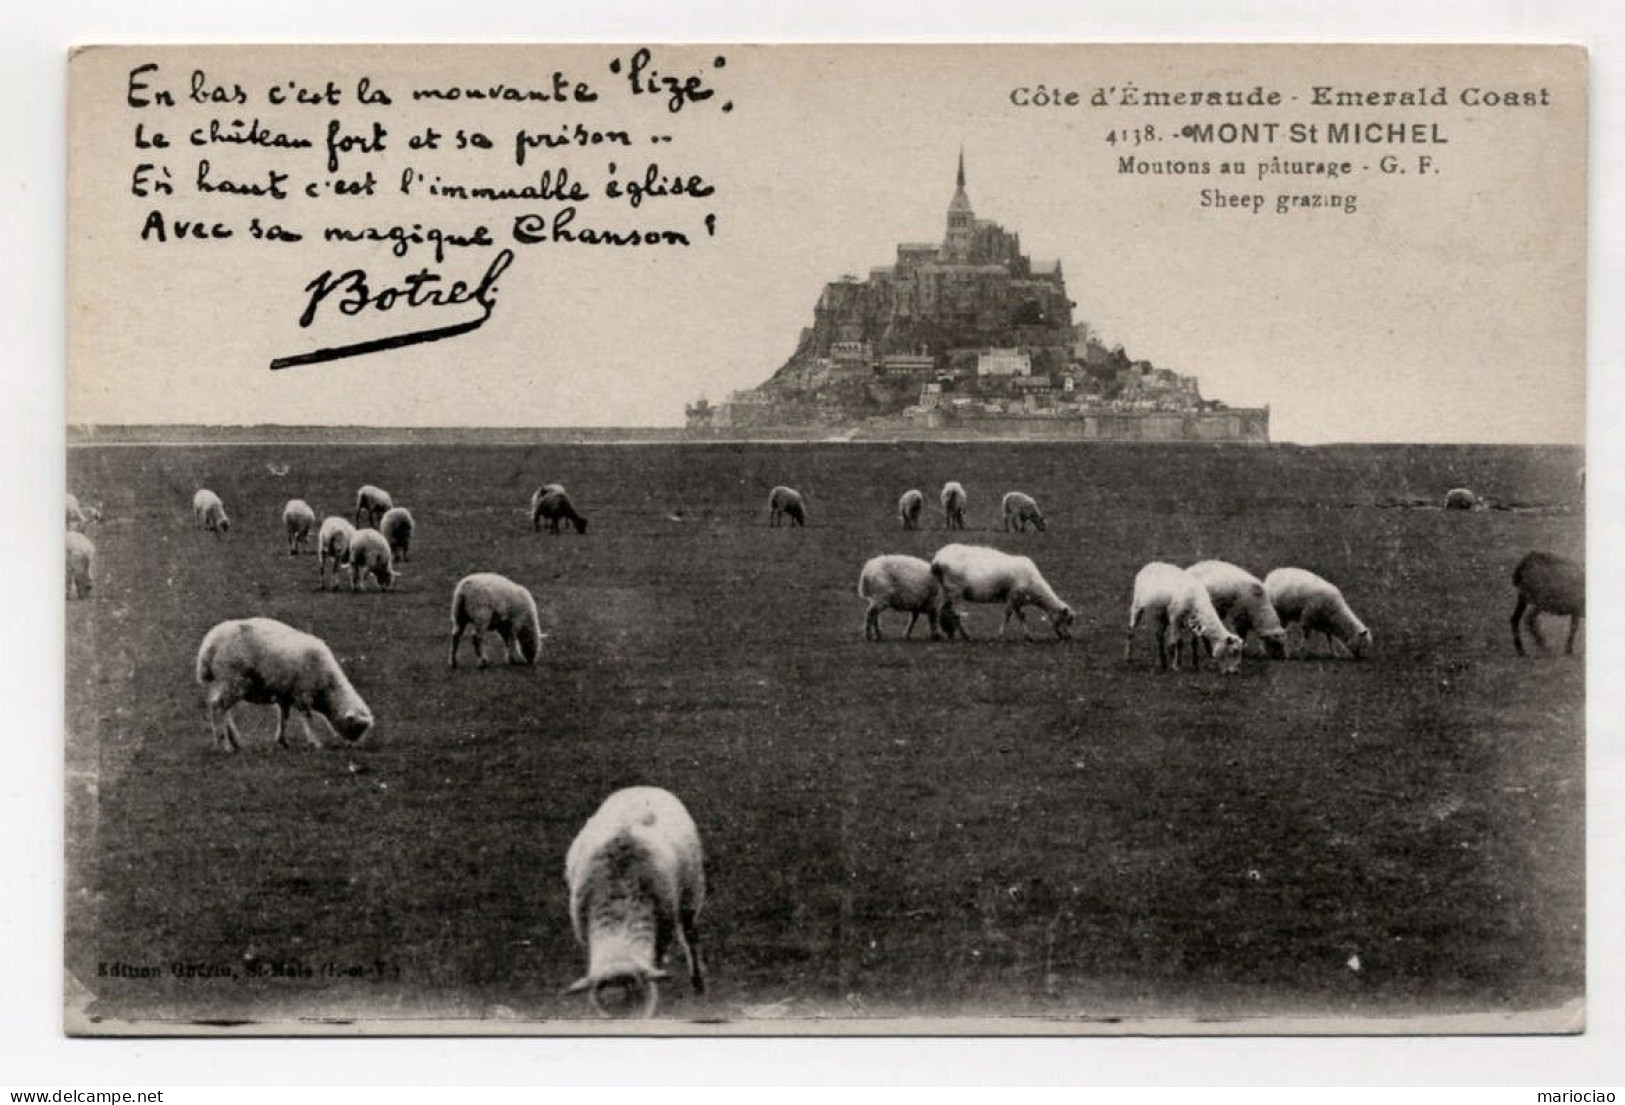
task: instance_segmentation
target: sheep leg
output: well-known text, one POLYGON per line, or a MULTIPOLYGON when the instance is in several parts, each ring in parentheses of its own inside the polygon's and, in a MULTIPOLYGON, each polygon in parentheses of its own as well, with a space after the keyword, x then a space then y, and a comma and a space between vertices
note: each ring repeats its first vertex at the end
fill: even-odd
POLYGON ((696 994, 705 994, 705 981, 697 934, 696 915, 692 908, 684 906, 679 909, 679 920, 682 945, 689 968, 691 986, 696 994))
POLYGON ((912 632, 920 615, 918 611, 912 611, 909 623, 905 633, 905 639, 911 639, 912 632))
POLYGON ((1164 615, 1159 618, 1156 628, 1156 637, 1158 652, 1158 662, 1160 670, 1168 670, 1169 662, 1167 648, 1168 618, 1164 615))
POLYGON ((478 661, 478 666, 483 669, 488 666, 483 647, 483 630, 476 625, 471 628, 471 643, 478 661))
POLYGON ((278 747, 288 748, 286 737, 286 727, 290 710, 289 703, 282 701, 277 701, 276 706, 278 718, 275 740, 278 747))
POLYGON ((449 666, 453 668, 457 667, 457 655, 460 642, 467 624, 459 621, 455 624, 450 644, 449 661, 449 666))
POLYGON ((1129 622, 1125 636, 1124 663, 1131 662, 1133 641, 1136 628, 1140 621, 1144 611, 1138 607, 1134 607, 1131 611, 1129 622))
POLYGON ((1543 652, 1548 651, 1548 645, 1540 629, 1538 620, 1541 612, 1538 607, 1532 605, 1526 617, 1526 625, 1537 646, 1543 652))
POLYGON ((511 629, 506 627, 498 631, 503 646, 505 662, 510 665, 518 663, 518 652, 513 643, 511 629))
POLYGON ((237 751, 240 746, 230 712, 233 703, 224 702, 225 696, 219 692, 210 695, 208 702, 208 716, 213 737, 216 745, 229 753, 237 751))
POLYGON ((1520 632, 1520 624, 1525 614, 1528 604, 1527 598, 1520 592, 1515 609, 1511 617, 1511 629, 1516 654, 1520 656, 1526 656, 1520 632))
POLYGON ((879 608, 872 603, 866 612, 865 619, 864 635, 866 640, 875 641, 882 639, 879 624, 879 608))
MULTIPOLYGON (((311 723, 311 709, 307 706, 300 709, 300 718, 303 731, 307 741, 313 746, 320 748, 324 746, 313 730, 311 723)), ((324 721, 329 731, 333 733, 336 739, 337 734, 332 725, 324 715, 324 721)))
POLYGON ((1579 615, 1571 615, 1571 620, 1569 632, 1567 638, 1565 650, 1565 655, 1573 655, 1574 651, 1574 643, 1576 638, 1579 621, 1579 615))

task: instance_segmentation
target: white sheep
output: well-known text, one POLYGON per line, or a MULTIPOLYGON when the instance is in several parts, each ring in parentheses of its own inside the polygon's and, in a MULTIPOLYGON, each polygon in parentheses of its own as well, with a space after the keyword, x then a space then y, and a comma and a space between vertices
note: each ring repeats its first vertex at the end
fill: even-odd
POLYGON ((1457 487, 1448 491, 1445 500, 1445 509, 1472 511, 1478 503, 1477 497, 1470 489, 1457 487))
POLYGON ((902 495, 898 504, 898 515, 905 530, 917 529, 924 505, 924 497, 922 492, 916 489, 911 489, 902 495))
POLYGON ((977 603, 1004 603, 1006 607, 1000 631, 1002 637, 1012 615, 1020 620, 1025 638, 1032 638, 1022 608, 1033 604, 1044 611, 1059 639, 1069 639, 1073 613, 1046 582, 1030 558, 1008 554, 991 547, 949 544, 938 551, 931 564, 932 572, 943 584, 949 599, 977 603))
POLYGON ((316 524, 315 514, 312 508, 302 499, 293 499, 286 504, 282 516, 290 555, 296 555, 309 541, 316 524))
POLYGON ((329 583, 329 561, 332 566, 332 582, 336 586, 338 569, 349 564, 349 550, 357 532, 348 520, 339 516, 329 516, 323 520, 318 535, 318 566, 322 589, 327 591, 329 583))
POLYGON ((306 735, 312 744, 321 745, 309 725, 312 711, 321 715, 335 735, 353 743, 364 737, 372 726, 374 717, 341 668, 329 647, 319 638, 267 617, 220 622, 203 639, 196 658, 196 680, 207 689, 207 714, 216 745, 231 753, 241 747, 240 734, 230 714, 237 702, 274 705, 278 712, 276 743, 285 748, 288 714, 298 709, 306 735))
POLYGON ((415 531, 415 520, 410 512, 404 507, 393 507, 384 514, 378 526, 379 531, 384 537, 391 550, 393 556, 403 562, 408 561, 410 545, 415 531))
POLYGON ((786 486, 781 485, 773 488, 769 498, 770 526, 781 526, 783 516, 788 516, 796 526, 804 526, 806 522, 806 510, 803 498, 799 492, 786 486))
POLYGON ((69 493, 66 496, 66 505, 65 514, 67 528, 71 530, 83 531, 90 523, 100 522, 102 515, 100 509, 91 505, 81 505, 75 494, 69 493))
POLYGON ((358 488, 354 512, 355 522, 358 527, 369 526, 376 528, 383 515, 394 506, 393 500, 389 493, 371 484, 358 488))
POLYGON ((1042 533, 1046 528, 1045 519, 1036 502, 1030 495, 1017 491, 1006 493, 1002 501, 1002 509, 1004 521, 1004 530, 1009 533, 1013 528, 1025 533, 1029 523, 1042 533))
POLYGON ((197 528, 214 533, 218 539, 229 532, 230 522, 221 499, 214 491, 206 489, 200 489, 195 493, 193 501, 194 521, 197 528))
POLYGON ((895 610, 911 614, 905 637, 910 637, 921 614, 926 614, 932 640, 951 639, 957 634, 968 638, 956 609, 948 598, 943 584, 933 572, 931 564, 919 558, 905 555, 881 555, 868 560, 861 571, 857 593, 869 603, 865 618, 865 638, 874 642, 883 639, 879 619, 884 610, 895 610))
POLYGON ((1168 651, 1172 647, 1175 668, 1179 668, 1187 639, 1190 645, 1193 671, 1200 668, 1199 640, 1207 645, 1220 672, 1233 673, 1238 669, 1242 654, 1242 641, 1222 621, 1205 586, 1190 572, 1173 564, 1152 561, 1136 574, 1125 642, 1124 662, 1131 662, 1135 630, 1148 613, 1156 632, 1158 661, 1161 668, 1168 668, 1168 651))
POLYGON ((464 578, 455 586, 451 612, 452 624, 449 665, 456 668, 459 645, 465 630, 472 629, 472 646, 480 667, 487 667, 483 646, 483 635, 488 631, 495 630, 502 641, 506 658, 509 664, 536 664, 542 641, 536 600, 528 589, 496 573, 477 573, 464 578))
POLYGON ((949 481, 944 486, 939 497, 944 511, 945 529, 965 529, 964 517, 968 501, 968 496, 963 486, 957 481, 949 481))
POLYGON ((66 535, 65 560, 65 579, 68 598, 89 598, 92 589, 94 570, 95 548, 90 539, 81 532, 68 531, 66 535))
POLYGON ((540 532, 545 519, 549 533, 556 535, 561 534, 561 523, 569 521, 579 534, 586 534, 588 519, 577 511, 562 485, 546 485, 533 496, 532 513, 533 530, 540 532))
POLYGON ((1265 578, 1266 593, 1275 609, 1283 626, 1299 625, 1302 631, 1304 645, 1307 650, 1311 632, 1319 631, 1326 635, 1329 642, 1340 641, 1354 657, 1362 657, 1368 652, 1372 643, 1372 633, 1353 612, 1337 587, 1319 576, 1301 568, 1288 567, 1275 569, 1265 578))
POLYGON ((352 591, 360 591, 366 578, 371 575, 381 590, 389 591, 402 572, 394 567, 392 554, 388 542, 380 532, 374 529, 357 530, 351 541, 348 552, 348 561, 351 573, 352 591))
POLYGON ((1237 565, 1218 560, 1207 560, 1196 563, 1187 569, 1205 587, 1220 618, 1244 643, 1249 633, 1256 633, 1262 640, 1269 655, 1275 658, 1284 658, 1286 651, 1286 633, 1273 606, 1269 601, 1263 582, 1237 565))
POLYGON ((704 994, 705 981, 697 933, 697 919, 705 898, 704 857, 696 825, 682 803, 665 789, 643 786, 621 789, 610 795, 583 827, 569 849, 565 865, 573 930, 588 956, 587 973, 568 988, 567 993, 589 992, 593 1007, 604 1016, 653 1015, 658 1003, 658 981, 672 977, 663 967, 673 937, 683 948, 693 992, 704 994))

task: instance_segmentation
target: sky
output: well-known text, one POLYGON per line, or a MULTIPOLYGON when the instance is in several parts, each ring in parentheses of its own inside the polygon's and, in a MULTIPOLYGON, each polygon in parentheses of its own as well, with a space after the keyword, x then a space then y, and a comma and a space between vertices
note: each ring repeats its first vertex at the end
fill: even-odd
MULTIPOLYGON (((1585 120, 1583 55, 1463 49, 1115 47, 658 48, 660 72, 699 74, 718 94, 671 114, 662 95, 627 96, 607 65, 628 47, 544 47, 304 54, 289 50, 89 50, 70 67, 69 423, 662 426, 680 424, 684 403, 757 385, 789 357, 825 282, 891 262, 898 241, 940 240, 961 147, 975 213, 1018 233, 1031 256, 1062 260, 1077 318, 1134 356, 1199 377, 1204 395, 1238 406, 1270 406, 1276 441, 1581 442, 1584 432, 1585 120), (384 152, 341 155, 342 177, 374 170, 377 195, 284 200, 192 192, 197 149, 134 150, 135 127, 182 135, 211 118, 242 118, 318 140, 329 117, 360 136, 379 118, 391 134, 384 152), (693 239, 687 249, 508 242, 513 215, 561 205, 523 200, 496 204, 397 194, 403 169, 452 181, 515 185, 561 169, 598 191, 612 159, 623 177, 654 161, 663 175, 701 175, 713 195, 578 203, 578 225, 678 227, 693 239), (504 244, 515 250, 484 326, 452 339, 272 372, 272 359, 478 313, 474 308, 341 315, 325 300, 311 328, 297 325, 317 275, 363 266, 375 289, 429 266, 473 283, 504 244), (1421 123, 1445 143, 1366 146, 1311 144, 1200 145, 1176 136, 1183 125, 1292 121, 1421 123), (459 233, 483 222, 496 240, 435 263, 427 252, 321 241, 323 225, 440 226, 459 233), (544 87, 555 69, 602 91, 594 104, 405 104, 400 89, 460 85, 544 87), (1259 109, 1090 107, 1091 91, 1129 87, 1178 91, 1205 88, 1280 91, 1283 103, 1259 109), (331 75, 347 94, 360 73, 397 96, 391 107, 266 105, 261 89, 291 80, 319 89, 331 75), (129 71, 152 61, 152 87, 244 84, 249 103, 130 108, 129 71), (576 124, 637 135, 633 150, 533 150, 519 168, 510 155, 515 130, 550 131, 576 124), (1361 90, 1445 88, 1446 107, 1310 109, 1314 85, 1361 90), (152 213, 237 227, 228 241, 142 241, 141 228, 152 213), (409 151, 402 138, 425 127, 490 132, 492 151, 409 151), (1548 106, 1492 110, 1459 102, 1465 88, 1548 89, 1548 106), (1256 178, 1258 160, 1351 160, 1347 177, 1256 178), (173 164, 178 194, 134 196, 132 168, 146 158, 173 164), (1209 176, 1121 173, 1122 157, 1209 163, 1209 176), (1281 192, 1355 197, 1355 210, 1272 211, 1281 192), (254 215, 306 231, 299 244, 252 240, 241 229, 254 215), (1265 197, 1265 211, 1203 205, 1203 189, 1265 197), (1078 106, 1017 106, 1037 86, 1079 92, 1078 106), (1136 147, 1107 139, 1149 126, 1158 136, 1136 147), (1212 176, 1227 159, 1246 163, 1245 178, 1212 176), (1381 155, 1396 154, 1405 174, 1379 172, 1381 155)), ((208 145, 213 180, 263 181, 272 168, 324 187, 323 149, 266 158, 238 145, 208 145)))

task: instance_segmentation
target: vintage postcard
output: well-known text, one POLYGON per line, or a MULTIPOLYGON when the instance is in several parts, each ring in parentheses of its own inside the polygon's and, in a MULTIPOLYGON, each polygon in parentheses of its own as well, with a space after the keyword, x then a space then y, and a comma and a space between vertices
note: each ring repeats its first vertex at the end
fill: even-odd
POLYGON ((72 1034, 1571 1033, 1584 1030, 1586 51, 1575 46, 622 45, 82 46, 69 57, 65 1028, 72 1034))

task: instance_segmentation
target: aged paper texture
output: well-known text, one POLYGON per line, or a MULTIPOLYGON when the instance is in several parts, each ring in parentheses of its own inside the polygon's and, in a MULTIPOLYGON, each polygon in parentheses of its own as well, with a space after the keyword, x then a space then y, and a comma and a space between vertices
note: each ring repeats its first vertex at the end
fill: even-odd
POLYGON ((1583 1028, 1586 53, 1568 46, 618 46, 83 46, 68 59, 67 1029, 74 1034, 1576 1033, 1583 1028))

